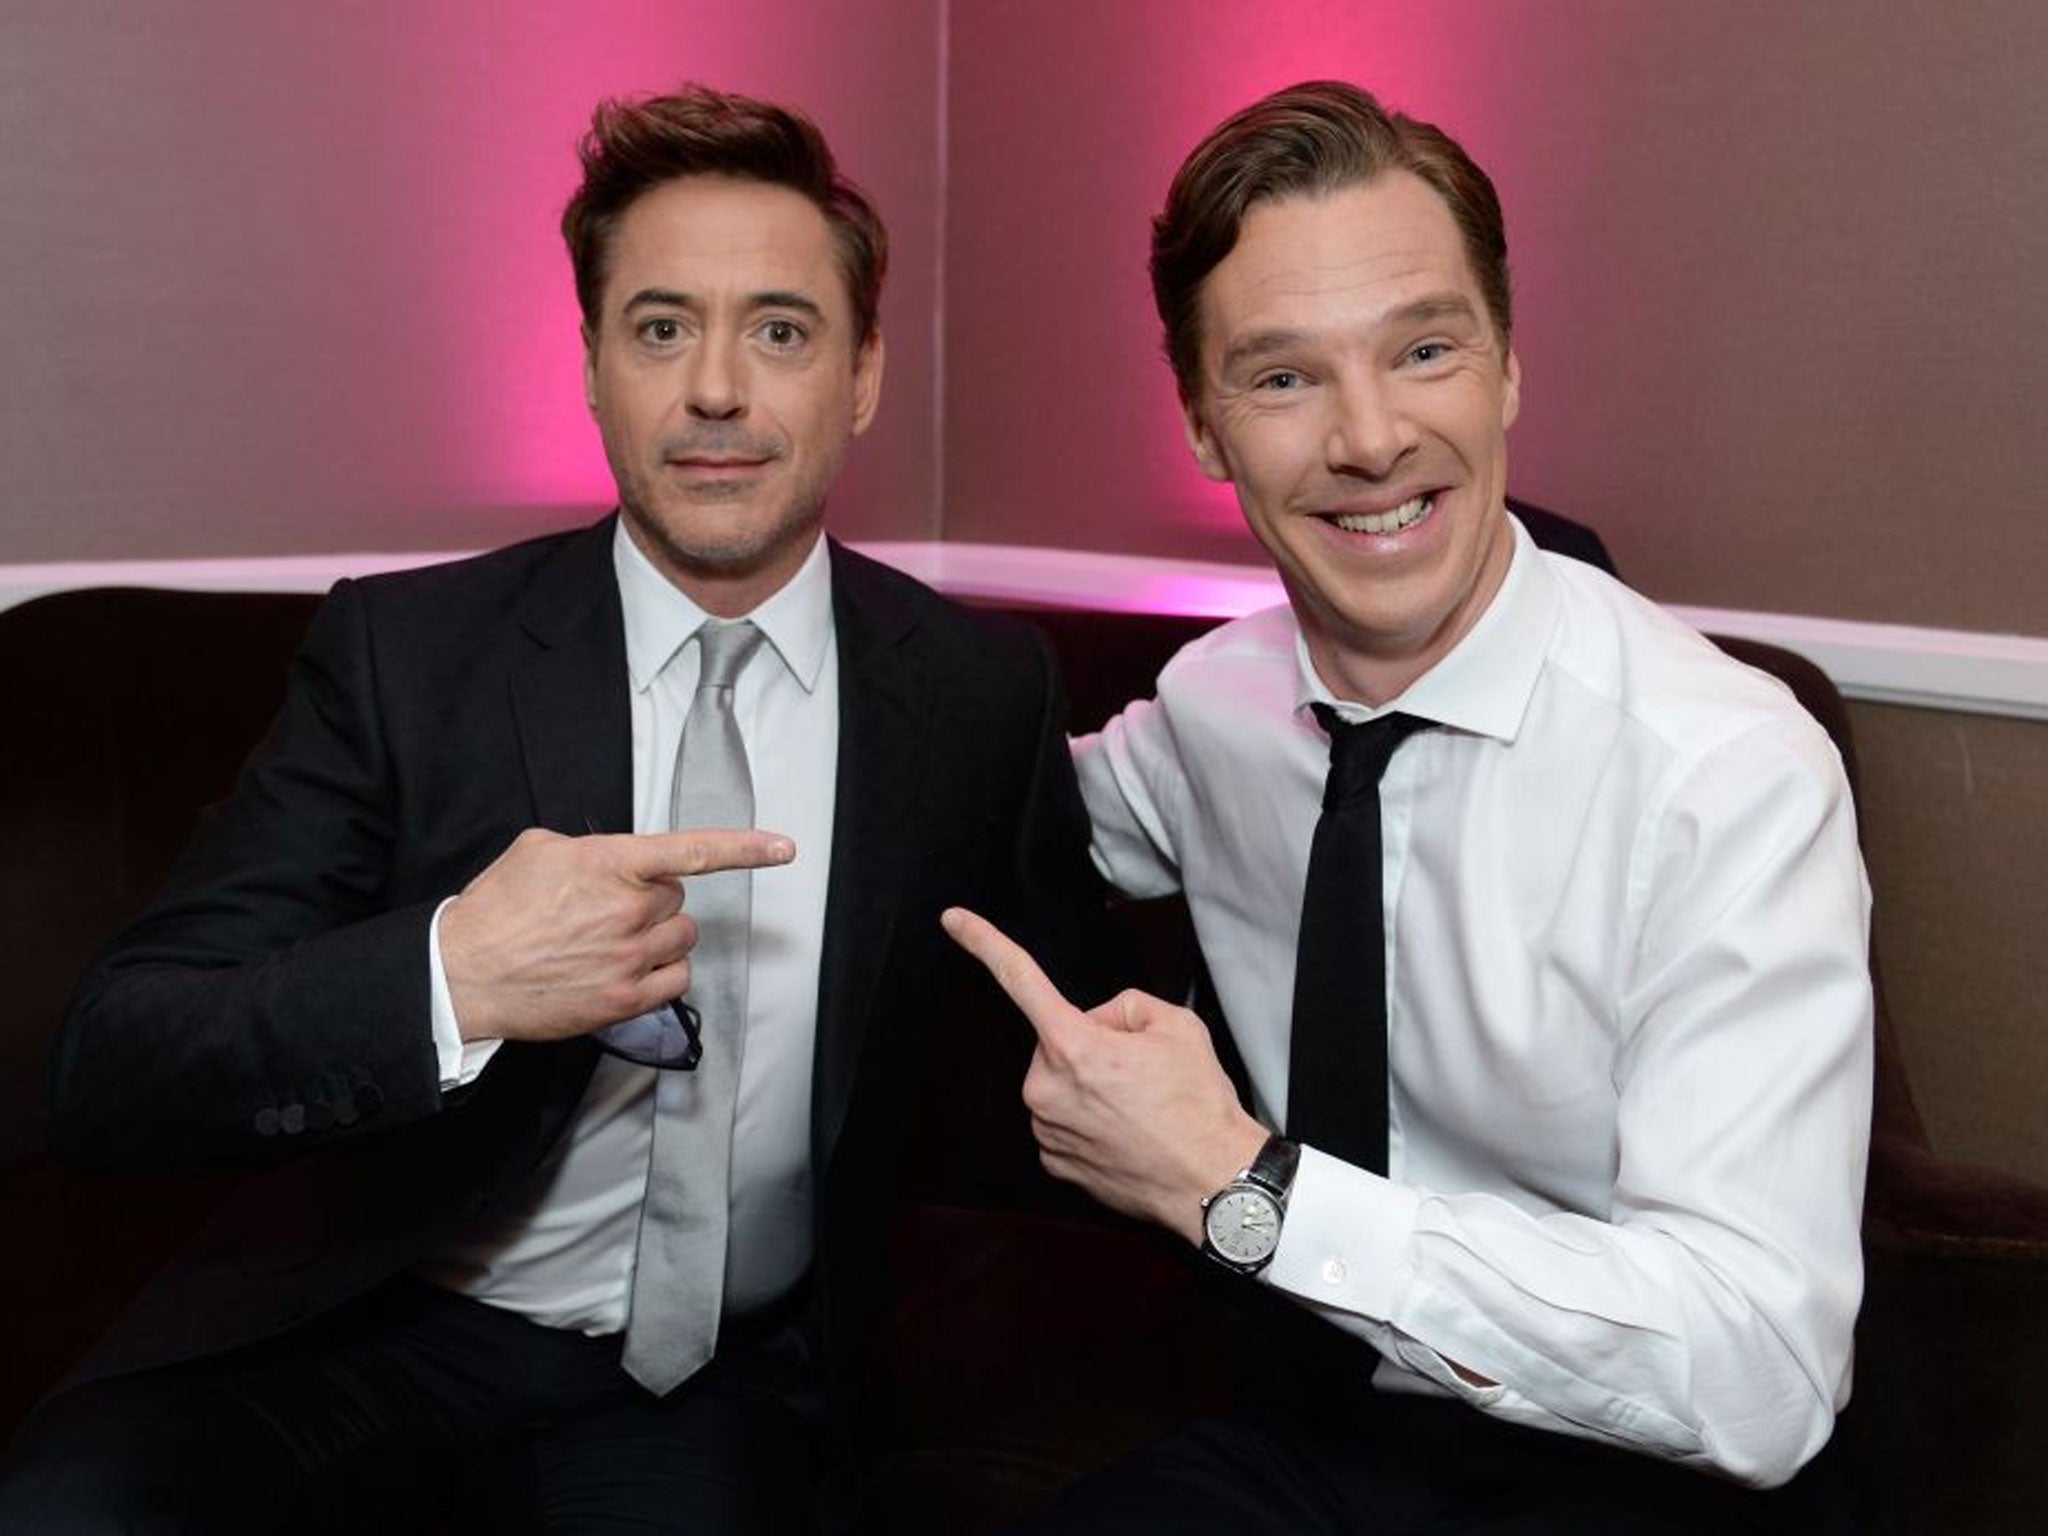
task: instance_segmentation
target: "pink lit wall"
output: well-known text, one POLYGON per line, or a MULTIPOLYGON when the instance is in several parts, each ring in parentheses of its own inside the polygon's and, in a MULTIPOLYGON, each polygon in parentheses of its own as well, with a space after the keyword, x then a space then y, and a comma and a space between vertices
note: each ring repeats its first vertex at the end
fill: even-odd
POLYGON ((1698 5, 1612 0, 1320 0, 1259 4, 1122 0, 1115 5, 955 5, 951 44, 946 291, 945 521, 948 537, 1214 558, 1255 558, 1228 493, 1199 478, 1186 456, 1145 282, 1146 227, 1182 154, 1228 110, 1301 77, 1344 75, 1458 135, 1497 180, 1507 211, 1517 293, 1524 412, 1510 442, 1517 493, 1597 524, 1634 583, 1666 601, 2037 634, 2048 632, 2048 435, 2038 425, 2048 321, 2048 92, 2048 6, 1971 0, 1946 7, 1724 0, 1698 5))
POLYGON ((575 180, 574 144, 597 98, 697 79, 806 105, 900 235, 884 317, 893 352, 885 406, 839 494, 840 524, 858 537, 927 538, 935 533, 934 350, 940 0, 361 0, 346 6, 244 3, 240 0, 10 0, 0 24, 0 285, 0 561, 480 547, 588 516, 611 501, 610 481, 581 397, 576 307, 555 220, 575 180))
POLYGON ((986 540, 1248 561, 1231 499, 1188 465, 1144 285, 1145 226, 1180 155, 1223 112, 1303 75, 1346 74, 1458 132, 1495 174, 1507 204, 1518 284, 1525 412, 1512 440, 1517 491, 1598 524, 1636 584, 1669 601, 2040 634, 2048 625, 2041 337, 2048 332, 2046 8, 2030 0, 1961 0, 1952 6, 1595 0, 585 0, 360 0, 344 8, 215 0, 9 0, 0 31, 0 561, 445 548, 492 543, 591 513, 611 492, 579 394, 574 305, 553 222, 573 179, 572 144, 595 97, 696 77, 805 104, 891 218, 897 256, 884 316, 892 356, 881 420, 854 456, 833 515, 852 537, 986 540))

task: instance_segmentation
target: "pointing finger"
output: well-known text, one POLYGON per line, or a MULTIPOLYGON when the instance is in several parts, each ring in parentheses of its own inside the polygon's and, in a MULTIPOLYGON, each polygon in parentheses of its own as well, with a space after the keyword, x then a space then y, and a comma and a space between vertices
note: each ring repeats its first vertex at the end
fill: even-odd
POLYGON ((1045 974, 1032 956, 987 920, 966 909, 954 907, 943 912, 940 922, 950 937, 984 966, 1033 1026, 1041 1041, 1049 1043, 1080 1014, 1045 974))
POLYGON ((777 833, 754 830, 694 830, 641 834, 619 839, 623 846, 622 869, 629 876, 643 880, 671 879, 727 870, 771 867, 788 863, 796 854, 793 841, 777 833))

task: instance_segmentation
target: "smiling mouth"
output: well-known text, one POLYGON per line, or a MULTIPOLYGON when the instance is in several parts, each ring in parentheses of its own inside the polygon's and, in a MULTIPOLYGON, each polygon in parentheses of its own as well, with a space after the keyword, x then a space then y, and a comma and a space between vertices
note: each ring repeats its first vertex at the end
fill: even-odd
POLYGON ((1352 514, 1317 514, 1324 520, 1348 533, 1389 534, 1400 532, 1422 521, 1433 508, 1437 493, 1431 492, 1416 496, 1398 506, 1384 512, 1352 514))

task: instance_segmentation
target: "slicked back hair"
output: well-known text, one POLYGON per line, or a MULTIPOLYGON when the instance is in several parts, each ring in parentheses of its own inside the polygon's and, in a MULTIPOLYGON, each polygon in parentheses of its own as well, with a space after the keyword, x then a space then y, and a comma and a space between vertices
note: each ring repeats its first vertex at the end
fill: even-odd
POLYGON ((1194 400, 1200 385, 1201 289, 1206 278, 1235 248, 1246 213, 1257 203, 1295 195, 1320 196, 1369 182, 1389 171, 1406 171, 1422 179, 1443 199, 1457 226, 1504 353, 1511 337, 1511 295, 1503 217, 1493 183, 1456 142, 1436 126, 1385 110, 1371 94, 1345 81, 1308 81, 1273 93, 1233 115, 1205 137, 1177 171, 1162 212, 1153 220, 1150 271, 1166 352, 1183 400, 1194 400))
POLYGON ((563 212, 561 228, 572 262, 579 305, 589 334, 596 336, 617 224, 630 205, 654 187, 685 176, 716 175, 789 188, 807 197, 826 218, 852 306, 856 351, 874 333, 887 261, 887 231, 864 191, 839 173, 825 137, 806 116, 781 106, 692 84, 665 96, 601 101, 578 148, 584 179, 563 212))

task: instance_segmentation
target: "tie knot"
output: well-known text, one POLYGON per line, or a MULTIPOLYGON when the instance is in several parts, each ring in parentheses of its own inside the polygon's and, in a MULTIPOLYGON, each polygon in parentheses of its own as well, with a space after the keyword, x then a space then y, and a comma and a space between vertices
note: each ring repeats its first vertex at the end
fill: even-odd
POLYGON ((764 637, 761 631, 749 620, 730 621, 707 619, 698 631, 701 660, 698 688, 731 688, 737 676, 764 637))
POLYGON ((1426 719, 1398 712, 1355 723, 1346 721, 1328 704, 1318 703, 1311 706, 1330 739, 1331 767, 1326 781, 1324 808, 1364 795, 1373 795, 1396 749, 1411 735, 1433 724, 1426 719))

